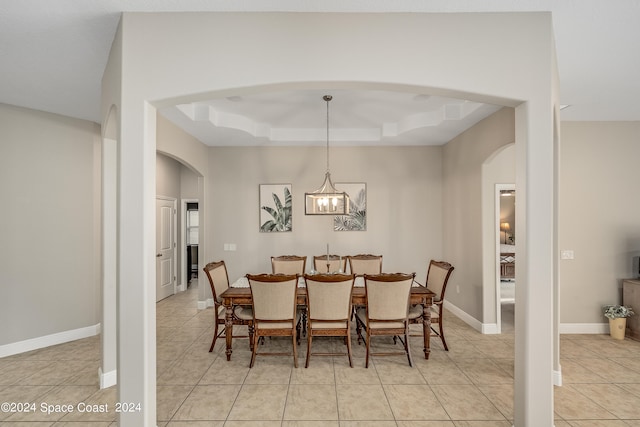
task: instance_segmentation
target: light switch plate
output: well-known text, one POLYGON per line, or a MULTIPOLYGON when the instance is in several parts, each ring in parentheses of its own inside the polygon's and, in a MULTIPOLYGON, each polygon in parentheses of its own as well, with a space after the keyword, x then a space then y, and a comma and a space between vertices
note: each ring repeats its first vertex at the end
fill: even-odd
POLYGON ((562 250, 560 256, 560 258, 565 260, 574 259, 574 251, 572 250, 562 250))

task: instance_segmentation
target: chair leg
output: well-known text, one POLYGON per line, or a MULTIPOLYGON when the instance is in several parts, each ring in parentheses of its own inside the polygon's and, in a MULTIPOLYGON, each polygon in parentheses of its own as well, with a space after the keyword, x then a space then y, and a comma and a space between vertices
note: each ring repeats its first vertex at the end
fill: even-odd
POLYGON ((360 321, 356 315, 356 327, 357 339, 358 345, 360 345, 363 339, 362 334, 362 325, 360 321))
POLYGON ((250 350, 253 351, 254 345, 254 330, 253 325, 254 324, 250 323, 248 325, 248 330, 249 340, 250 350))
POLYGON ((349 364, 350 367, 353 368, 352 358, 351 341, 349 334, 349 331, 347 331, 347 336, 345 337, 346 341, 347 349, 349 364))
POLYGON ((370 353, 370 345, 371 335, 370 335, 368 330, 367 329, 366 344, 366 357, 365 368, 368 368, 368 365, 370 353))
POLYGON ((307 312, 306 307, 303 307, 302 312, 301 320, 302 324, 302 332, 305 336, 308 332, 307 325, 307 312))
POLYGON ((218 335, 218 319, 215 319, 214 325, 214 335, 211 346, 210 347, 209 352, 213 352, 212 351, 215 345, 218 335))
POLYGON ((439 319, 439 334, 444 347, 445 351, 448 351, 448 346, 447 346, 444 334, 443 327, 442 319, 439 319))
POLYGON ((250 365, 249 367, 252 368, 254 364, 256 356, 258 340, 259 338, 257 333, 255 331, 254 334, 254 340, 250 365))
POLYGON ((307 329, 307 353, 306 357, 305 368, 308 368, 310 360, 311 352, 312 333, 310 329, 307 329))
POLYGON ((404 336, 405 340, 404 345, 410 367, 414 367, 413 366, 412 358, 409 345, 409 336, 408 325, 407 327, 404 336))
POLYGON ((296 368, 298 368, 297 351, 297 343, 296 345, 297 339, 297 331, 294 327, 293 337, 292 335, 293 350, 294 366, 296 368))

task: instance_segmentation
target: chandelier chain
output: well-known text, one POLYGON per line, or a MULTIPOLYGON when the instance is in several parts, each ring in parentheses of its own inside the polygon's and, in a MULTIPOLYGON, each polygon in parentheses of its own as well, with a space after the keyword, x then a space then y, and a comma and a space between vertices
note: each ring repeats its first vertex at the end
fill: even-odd
POLYGON ((330 95, 326 95, 322 98, 326 101, 326 129, 327 127, 326 136, 326 171, 330 173, 329 162, 329 100, 330 102, 332 98, 330 95))

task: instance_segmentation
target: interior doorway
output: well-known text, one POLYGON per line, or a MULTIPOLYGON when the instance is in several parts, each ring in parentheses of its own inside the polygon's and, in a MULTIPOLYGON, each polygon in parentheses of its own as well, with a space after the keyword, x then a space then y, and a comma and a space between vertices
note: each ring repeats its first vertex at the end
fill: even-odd
POLYGON ((516 264, 516 236, 515 203, 516 199, 515 184, 497 184, 496 189, 496 226, 497 234, 496 238, 498 251, 497 258, 496 278, 497 314, 498 333, 511 333, 515 331, 515 312, 516 290, 515 272, 516 264))
POLYGON ((176 256, 175 252, 176 248, 176 199, 159 197, 156 200, 156 302, 161 300, 176 293, 176 256))
POLYGON ((199 199, 182 199, 182 220, 181 229, 183 230, 180 248, 183 254, 182 260, 181 291, 187 290, 193 280, 197 280, 199 271, 198 269, 200 252, 199 247, 199 229, 200 225, 199 214, 199 199))

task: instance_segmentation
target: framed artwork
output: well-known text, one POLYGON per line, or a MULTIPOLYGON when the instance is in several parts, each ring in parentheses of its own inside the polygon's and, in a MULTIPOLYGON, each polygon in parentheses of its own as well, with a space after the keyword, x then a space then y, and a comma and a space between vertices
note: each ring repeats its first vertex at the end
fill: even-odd
POLYGON ((291 184, 259 184, 259 210, 260 232, 283 232, 292 231, 292 203, 291 184))
POLYGON ((338 189, 347 193, 349 197, 349 215, 338 215, 334 216, 334 231, 366 231, 366 183, 335 183, 338 189))

